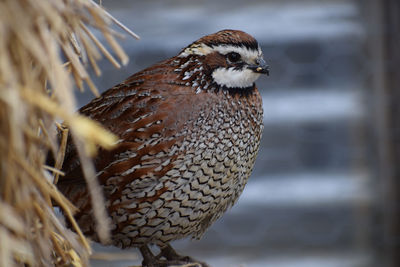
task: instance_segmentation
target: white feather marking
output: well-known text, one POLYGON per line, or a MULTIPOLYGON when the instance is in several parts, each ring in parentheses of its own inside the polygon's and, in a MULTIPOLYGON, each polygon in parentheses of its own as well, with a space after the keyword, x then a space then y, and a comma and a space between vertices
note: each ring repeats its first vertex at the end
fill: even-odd
POLYGON ((218 52, 223 55, 233 52, 240 54, 243 60, 244 61, 248 63, 255 63, 256 59, 262 56, 261 49, 254 50, 252 49, 248 49, 247 47, 243 46, 222 45, 221 45, 214 47, 213 50, 218 52))
POLYGON ((229 88, 244 88, 252 86, 255 81, 257 80, 260 74, 248 69, 235 70, 234 68, 218 68, 213 71, 212 76, 215 82, 221 86, 225 86, 229 88))
POLYGON ((190 55, 206 55, 212 52, 213 50, 213 48, 202 43, 195 43, 188 47, 181 53, 177 56, 180 57, 186 57, 190 55))
POLYGON ((182 57, 186 57, 189 55, 207 55, 214 52, 218 52, 221 54, 226 55, 227 53, 234 52, 239 53, 242 57, 244 61, 249 62, 254 62, 257 58, 262 57, 262 52, 260 46, 256 50, 248 48, 244 46, 237 46, 224 44, 216 46, 210 47, 205 44, 201 43, 202 44, 195 44, 185 49, 182 53, 177 56, 182 57))

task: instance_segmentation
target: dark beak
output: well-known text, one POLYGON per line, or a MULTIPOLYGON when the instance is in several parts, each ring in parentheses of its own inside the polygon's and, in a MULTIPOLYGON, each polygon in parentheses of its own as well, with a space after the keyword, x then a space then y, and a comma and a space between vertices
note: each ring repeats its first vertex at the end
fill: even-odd
POLYGON ((260 58, 257 60, 257 64, 253 65, 249 65, 249 67, 247 67, 257 73, 266 74, 269 76, 269 66, 268 66, 263 58, 260 58))

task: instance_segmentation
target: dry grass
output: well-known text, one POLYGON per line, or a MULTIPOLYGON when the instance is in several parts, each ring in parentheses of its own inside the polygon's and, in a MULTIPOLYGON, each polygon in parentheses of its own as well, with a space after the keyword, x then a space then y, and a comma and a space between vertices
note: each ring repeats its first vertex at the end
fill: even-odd
MULTIPOLYGON (((116 141, 115 137, 90 120, 75 115, 76 105, 73 92, 74 82, 80 90, 86 85, 97 95, 97 91, 86 70, 87 65, 91 65, 99 76, 100 70, 96 63, 103 54, 117 67, 128 62, 128 58, 116 41, 114 31, 110 29, 110 25, 115 24, 133 36, 138 37, 125 28, 94 2, 90 0, 1 0, 0 5, 0 177, 0 266, 42 266, 65 265, 82 266, 86 265, 91 251, 90 246, 73 219, 75 209, 71 203, 60 194, 53 183, 62 173, 56 169, 62 164, 65 139, 59 147, 55 141, 55 131, 53 127, 55 120, 63 120, 68 127, 77 145, 92 198, 97 198, 91 202, 97 204, 94 208, 99 236, 104 241, 109 238, 108 227, 103 202, 95 176, 95 171, 87 155, 95 153, 97 146, 112 147, 116 141), (76 234, 66 229, 54 212, 53 203, 57 204, 63 211, 74 227, 76 234), (118 57, 117 61, 91 32, 93 28, 98 29, 118 57), (44 167, 47 150, 52 150, 56 157, 56 167, 44 167), (62 60, 62 54, 67 58, 67 63, 62 60)), ((61 129, 65 137, 68 130, 61 129)))

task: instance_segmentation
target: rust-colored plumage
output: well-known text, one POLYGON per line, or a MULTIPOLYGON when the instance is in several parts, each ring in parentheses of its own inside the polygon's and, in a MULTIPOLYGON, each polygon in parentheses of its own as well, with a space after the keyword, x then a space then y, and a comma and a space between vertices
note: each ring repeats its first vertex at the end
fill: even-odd
MULTIPOLYGON (((263 115, 261 98, 254 82, 260 73, 267 73, 268 69, 255 39, 242 31, 225 30, 202 38, 183 49, 179 55, 161 62, 133 75, 120 84, 110 89, 80 109, 80 113, 100 123, 120 138, 117 147, 111 151, 103 151, 94 159, 99 181, 104 191, 107 209, 112 221, 112 243, 120 247, 140 247, 144 258, 144 266, 161 266, 160 262, 154 263, 146 246, 150 244, 159 245, 168 261, 172 259, 170 241, 190 236, 199 239, 208 227, 236 202, 243 189, 252 170, 259 146, 263 125, 263 115)), ((67 174, 57 183, 60 189, 80 210, 76 219, 86 234, 96 239, 89 200, 76 153, 72 144, 67 147, 63 170, 67 174)))

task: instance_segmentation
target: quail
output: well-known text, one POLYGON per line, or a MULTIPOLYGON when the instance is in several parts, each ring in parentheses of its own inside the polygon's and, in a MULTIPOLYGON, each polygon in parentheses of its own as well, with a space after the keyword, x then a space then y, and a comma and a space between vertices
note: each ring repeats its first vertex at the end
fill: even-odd
MULTIPOLYGON (((169 245, 171 241, 188 237, 199 239, 215 220, 221 217, 229 207, 235 204, 243 190, 252 171, 259 148, 263 127, 263 117, 262 100, 255 83, 260 74, 269 74, 269 68, 265 62, 258 42, 247 33, 237 30, 223 30, 216 33, 202 37, 185 48, 176 56, 158 63, 132 75, 123 82, 106 91, 79 110, 81 114, 98 122, 119 137, 118 145, 110 151, 103 150, 93 159, 97 172, 97 176, 106 200, 105 204, 111 223, 112 245, 122 248, 138 247, 143 255, 143 266, 169 266, 175 264, 192 262, 192 258, 179 256, 169 245), (149 245, 157 245, 162 252, 157 256, 149 249, 149 245)), ((74 145, 69 143, 62 169, 65 173, 57 185, 61 192, 79 208, 76 219, 85 234, 95 240, 96 236, 90 201, 74 145)))

